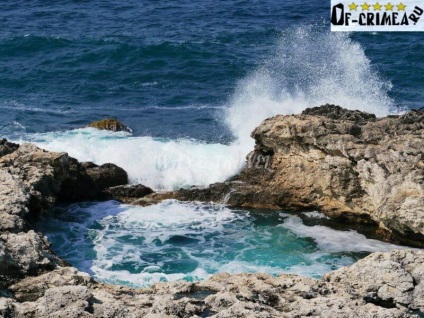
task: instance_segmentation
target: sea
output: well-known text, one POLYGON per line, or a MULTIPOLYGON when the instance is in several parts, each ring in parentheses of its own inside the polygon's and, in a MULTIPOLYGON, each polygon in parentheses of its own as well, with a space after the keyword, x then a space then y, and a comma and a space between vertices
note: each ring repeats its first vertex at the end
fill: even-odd
MULTIPOLYGON (((265 119, 276 114, 297 114, 306 108, 329 103, 373 113, 379 117, 424 107, 424 38, 421 32, 376 32, 330 33, 330 1, 280 1, 274 0, 228 1, 163 1, 37 0, 27 1, 3 1, 0 13, 0 136, 19 143, 32 142, 47 150, 67 152, 75 158, 100 164, 111 162, 123 167, 128 173, 131 183, 141 183, 161 191, 208 184, 225 180, 239 172, 255 143, 249 133, 265 119), (84 127, 89 123, 107 117, 117 118, 132 129, 132 133, 113 133, 84 127)), ((90 273, 100 281, 133 286, 147 286, 159 281, 204 279, 217 272, 263 272, 271 274, 294 273, 317 277, 337 268, 348 265, 372 252, 390 250, 399 246, 377 241, 352 229, 327 224, 325 216, 317 212, 305 212, 300 216, 281 211, 259 211, 231 209, 223 205, 179 202, 170 200, 151 207, 134 207, 114 202, 88 202, 59 207, 39 223, 38 227, 51 241, 54 250, 76 267, 90 273)))

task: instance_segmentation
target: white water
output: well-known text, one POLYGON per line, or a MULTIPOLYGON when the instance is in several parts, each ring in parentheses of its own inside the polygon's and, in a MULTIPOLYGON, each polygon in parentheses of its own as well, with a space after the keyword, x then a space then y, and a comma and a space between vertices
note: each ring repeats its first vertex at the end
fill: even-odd
POLYGON ((208 144, 193 140, 170 140, 147 137, 132 137, 125 133, 116 133, 105 131, 101 131, 91 128, 86 128, 69 131, 31 135, 29 140, 34 142, 42 148, 52 151, 66 151, 71 156, 81 161, 90 161, 100 164, 112 162, 126 170, 132 183, 141 183, 152 188, 170 190, 181 187, 193 185, 206 185, 227 179, 237 172, 244 162, 244 157, 239 147, 219 144, 208 144))
POLYGON ((344 33, 322 33, 319 29, 312 27, 300 27, 283 33, 274 55, 263 63, 249 76, 239 83, 235 93, 228 106, 224 110, 220 109, 222 120, 233 132, 235 140, 231 145, 209 144, 193 140, 161 140, 149 137, 134 137, 83 129, 67 132, 30 135, 22 139, 36 142, 39 146, 52 151, 65 151, 81 161, 89 160, 99 164, 111 162, 122 167, 128 172, 131 182, 140 182, 155 189, 172 189, 193 185, 208 185, 213 182, 222 181, 237 173, 243 165, 246 156, 253 148, 254 142, 250 134, 264 119, 277 114, 290 114, 299 113, 306 108, 328 103, 337 104, 349 109, 356 109, 374 113, 381 117, 395 111, 392 100, 388 97, 387 92, 390 88, 390 83, 383 81, 373 70, 360 44, 354 42, 344 33))

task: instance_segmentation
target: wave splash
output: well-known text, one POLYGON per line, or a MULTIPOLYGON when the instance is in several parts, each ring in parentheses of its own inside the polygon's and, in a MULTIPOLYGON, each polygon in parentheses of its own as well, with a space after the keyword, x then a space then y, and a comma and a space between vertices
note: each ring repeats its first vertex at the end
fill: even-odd
POLYGON ((170 190, 193 185, 205 185, 224 180, 232 176, 243 165, 244 157, 239 147, 234 147, 230 145, 204 143, 194 140, 172 140, 160 138, 144 137, 132 137, 126 133, 116 133, 105 131, 100 131, 93 128, 85 128, 63 132, 32 134, 26 139, 49 151, 66 151, 72 157, 76 158, 80 161, 91 161, 99 165, 112 162, 123 168, 127 171, 131 183, 140 183, 158 190, 170 190))
POLYGON ((283 32, 274 54, 261 65, 249 76, 240 82, 233 97, 231 105, 225 113, 225 121, 240 143, 251 148, 253 143, 249 137, 254 128, 262 121, 267 118, 279 114, 300 114, 304 109, 329 103, 339 105, 345 108, 373 113, 379 116, 385 116, 398 111, 388 93, 392 87, 391 83, 382 79, 377 72, 373 70, 370 60, 366 57, 363 47, 358 43, 351 40, 347 34, 324 32, 318 26, 305 26, 287 30, 283 32))
POLYGON ((124 168, 129 174, 131 182, 140 182, 158 190, 171 190, 181 187, 196 185, 205 186, 214 182, 223 181, 239 172, 245 161, 245 157, 253 148, 254 141, 249 135, 263 120, 274 115, 299 113, 308 107, 316 106, 328 103, 337 104, 350 109, 356 109, 374 113, 380 117, 397 112, 393 101, 387 94, 391 87, 390 83, 385 81, 374 71, 360 44, 352 41, 347 34, 323 32, 317 27, 301 27, 288 30, 283 33, 273 56, 263 62, 250 76, 240 81, 235 93, 228 106, 218 110, 221 114, 221 122, 230 128, 235 138, 230 145, 210 144, 193 140, 167 140, 148 137, 132 137, 80 129, 68 132, 32 135, 24 138, 37 143, 40 147, 54 151, 66 151, 72 156, 82 161, 92 161, 98 164, 112 162, 124 168))

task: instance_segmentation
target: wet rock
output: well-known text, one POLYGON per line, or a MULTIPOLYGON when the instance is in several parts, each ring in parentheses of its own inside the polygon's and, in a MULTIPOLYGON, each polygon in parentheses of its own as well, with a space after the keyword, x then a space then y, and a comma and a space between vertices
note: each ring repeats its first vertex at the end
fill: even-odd
POLYGON ((150 188, 140 184, 135 185, 124 185, 112 187, 106 189, 106 193, 111 197, 119 201, 126 203, 132 203, 136 200, 144 197, 155 192, 150 188))
POLYGON ((112 118, 107 118, 102 120, 93 122, 87 125, 87 127, 95 128, 101 130, 107 130, 111 131, 116 132, 122 131, 131 133, 132 131, 129 127, 124 124, 116 119, 112 118))
POLYGON ((92 179, 95 185, 98 189, 103 190, 107 188, 117 186, 124 185, 128 183, 128 176, 125 170, 121 168, 114 164, 109 163, 99 166, 91 162, 85 162, 81 164, 90 178, 92 179))

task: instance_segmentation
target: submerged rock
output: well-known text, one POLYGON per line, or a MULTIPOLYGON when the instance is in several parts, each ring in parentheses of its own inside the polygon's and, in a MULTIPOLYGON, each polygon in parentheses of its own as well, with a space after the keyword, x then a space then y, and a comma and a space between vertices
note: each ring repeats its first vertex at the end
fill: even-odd
POLYGON ((116 132, 122 131, 131 133, 132 131, 129 127, 124 124, 116 119, 112 118, 107 118, 102 120, 93 122, 87 125, 87 127, 95 128, 101 130, 107 130, 111 131, 116 132))
POLYGON ((255 149, 248 156, 247 164, 238 176, 227 182, 214 184, 204 189, 197 188, 180 190, 172 193, 156 194, 145 198, 144 202, 154 202, 163 198, 176 198, 182 200, 195 200, 221 202, 232 206, 299 210, 308 209, 317 209, 329 216, 353 222, 362 222, 374 224, 380 227, 379 234, 404 243, 417 246, 424 246, 424 110, 411 111, 403 115, 377 119, 374 115, 356 111, 350 111, 334 105, 326 105, 305 110, 301 115, 280 115, 267 119, 253 131, 252 136, 256 142, 255 149))

